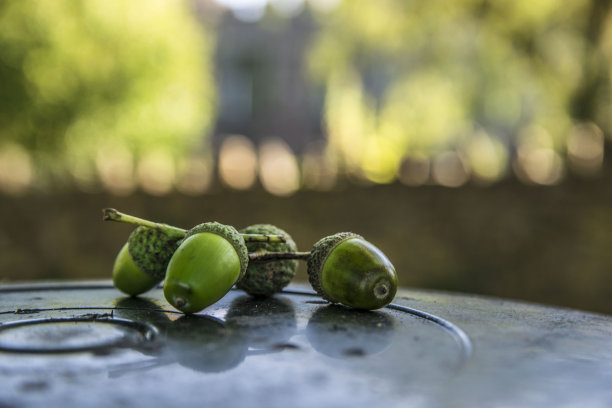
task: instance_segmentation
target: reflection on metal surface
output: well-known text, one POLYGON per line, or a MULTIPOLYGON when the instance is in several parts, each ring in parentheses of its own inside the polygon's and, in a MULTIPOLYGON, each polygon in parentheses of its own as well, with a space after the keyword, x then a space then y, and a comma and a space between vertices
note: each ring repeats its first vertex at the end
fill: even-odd
POLYGON ((282 298, 255 298, 247 296, 241 296, 232 301, 225 316, 228 326, 245 338, 249 348, 256 349, 279 350, 287 347, 291 348, 289 341, 297 330, 296 313, 290 301, 282 298))
MULTIPOLYGON (((0 350, 39 352, 94 351, 98 348, 131 347, 152 358, 146 361, 124 362, 110 367, 111 375, 115 377, 177 363, 182 366, 200 372, 219 372, 229 370, 242 363, 247 357, 278 353, 288 350, 301 351, 312 349, 324 355, 336 358, 364 357, 382 352, 399 340, 407 344, 410 338, 396 337, 396 318, 388 311, 393 310, 422 319, 443 329, 453 338, 459 340, 463 357, 467 356, 471 347, 468 337, 458 327, 438 317, 416 310, 392 304, 379 311, 361 311, 316 300, 299 301, 301 296, 307 298, 316 296, 313 292, 288 290, 284 293, 293 297, 254 298, 233 290, 225 305, 222 301, 214 310, 206 309, 211 315, 202 314, 189 316, 163 307, 159 303, 143 298, 118 298, 112 305, 17 309, 0 313, 17 315, 67 313, 84 310, 93 312, 85 315, 65 318, 52 317, 34 320, 7 322, 0 325, 0 350), (19 336, 13 336, 13 342, 3 342, 2 331, 10 327, 20 327, 41 323, 54 324, 38 334, 38 338, 45 337, 44 343, 35 346, 32 334, 29 345, 17 346, 19 336), (133 336, 114 330, 104 330, 98 326, 107 323, 137 329, 136 333, 149 342, 158 337, 155 347, 144 348, 133 336), (66 330, 60 323, 77 322, 89 323, 88 327, 66 330), (306 339, 302 343, 294 338, 306 339)), ((424 346, 416 343, 411 346, 414 350, 424 346)), ((99 290, 95 285, 82 290, 99 290)), ((455 360, 451 351, 445 358, 455 360)), ((464 360, 459 352, 459 363, 464 360)), ((52 289, 41 286, 42 291, 52 289)), ((405 321, 400 327, 407 327, 405 321)))
POLYGON ((201 372, 218 372, 227 370, 239 364, 244 358, 247 348, 245 340, 240 334, 233 331, 223 320, 205 315, 184 315, 180 313, 169 312, 159 308, 155 303, 139 298, 125 298, 117 302, 116 314, 128 319, 141 321, 156 326, 162 335, 162 347, 153 350, 148 354, 156 359, 150 360, 144 366, 125 364, 115 370, 114 375, 136 370, 148 369, 174 363, 201 372))
POLYGON ((108 284, 38 285, 0 288, 0 345, 20 344, 23 338, 30 339, 29 347, 47 347, 45 353, 0 350, 0 406, 88 406, 92 407, 193 405, 239 407, 256 404, 271 407, 359 407, 451 406, 464 407, 499 405, 529 407, 570 406, 609 406, 612 396, 609 384, 612 379, 612 317, 505 301, 421 291, 402 291, 388 308, 367 312, 328 304, 311 292, 292 287, 268 299, 252 298, 235 289, 198 315, 186 316, 169 308, 158 288, 139 298, 126 298, 108 284), (156 328, 152 341, 146 340, 147 327, 156 328), (64 324, 80 327, 75 333, 65 329, 64 324), (55 340, 58 346, 60 353, 48 351, 55 340), (126 327, 103 321, 130 322, 126 327), (74 344, 89 345, 75 352, 74 344), (141 324, 142 330, 133 329, 132 323, 141 324), (119 339, 134 336, 131 343, 119 339), (107 346, 99 347, 93 337, 100 341, 107 346))
POLYGON ((392 318, 384 313, 379 312, 355 310, 336 305, 329 305, 317 309, 309 320, 306 332, 310 342, 317 351, 332 357, 358 357, 377 353, 389 347, 391 343, 394 326, 392 318))
POLYGON ((204 315, 179 315, 178 319, 169 319, 166 315, 167 311, 160 310, 156 304, 142 299, 126 298, 117 303, 117 314, 132 319, 156 325, 165 338, 164 347, 150 354, 156 359, 145 364, 123 365, 114 369, 113 375, 120 375, 130 371, 148 369, 174 363, 201 372, 220 372, 234 368, 250 355, 259 355, 281 351, 286 348, 292 348, 288 341, 296 329, 295 313, 291 303, 285 300, 273 298, 269 299, 253 298, 244 296, 236 299, 230 304, 224 320, 204 315))

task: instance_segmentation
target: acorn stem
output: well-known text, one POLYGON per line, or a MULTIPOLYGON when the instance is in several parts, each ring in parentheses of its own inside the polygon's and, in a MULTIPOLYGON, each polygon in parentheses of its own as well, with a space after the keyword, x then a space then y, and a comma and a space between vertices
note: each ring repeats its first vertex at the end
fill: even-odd
POLYGON ((254 234, 241 234, 246 243, 253 242, 276 243, 285 243, 286 241, 285 237, 281 235, 254 234))
POLYGON ((158 223, 123 213, 115 209, 111 208, 107 208, 102 210, 103 214, 103 220, 108 221, 113 221, 132 224, 152 228, 159 229, 174 233, 182 234, 184 235, 187 231, 187 230, 165 224, 158 223))
POLYGON ((265 262, 279 260, 307 260, 311 253, 309 252, 263 252, 259 253, 249 253, 249 261, 258 262, 265 262))
MULTIPOLYGON (((102 210, 104 221, 114 221, 163 230, 173 235, 184 236, 187 232, 187 230, 166 224, 158 223, 123 213, 113 208, 106 208, 102 210)), ((286 242, 285 237, 281 235, 253 234, 241 234, 245 242, 258 242, 281 243, 286 242)))

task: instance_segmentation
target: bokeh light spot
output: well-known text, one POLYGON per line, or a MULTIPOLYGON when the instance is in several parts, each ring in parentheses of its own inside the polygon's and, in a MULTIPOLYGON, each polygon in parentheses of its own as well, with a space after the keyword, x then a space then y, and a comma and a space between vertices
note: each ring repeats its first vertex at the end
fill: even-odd
POLYGON ((288 145, 280 139, 270 139, 262 144, 260 148, 260 161, 259 166, 260 180, 264 188, 272 194, 280 196, 285 196, 293 194, 299 187, 300 174, 296 159, 288 145))
POLYGON ((601 169, 603 163, 604 153, 604 138, 603 131, 596 125, 592 123, 586 123, 575 126, 571 131, 567 141, 567 150, 570 164, 573 170, 582 175, 593 175, 598 173, 601 169))
POLYGON ((439 184, 446 187, 459 187, 466 183, 469 179, 469 172, 464 161, 457 152, 452 151, 448 151, 440 154, 434 158, 432 172, 433 180, 439 184))
POLYGON ((507 167, 508 155, 506 148, 498 139, 492 137, 484 131, 480 131, 472 136, 467 147, 467 152, 472 172, 476 180, 482 183, 487 184, 497 181, 502 178, 507 167))
POLYGON ((29 153, 19 145, 10 143, 4 146, 0 149, 0 190, 5 193, 11 195, 22 195, 28 191, 33 181, 33 166, 31 157, 29 153))
POLYGON ((326 191, 332 189, 336 183, 338 172, 337 164, 326 148, 325 143, 316 143, 309 144, 302 158, 302 180, 304 187, 311 189, 322 191, 326 191))
POLYGON ((144 191, 153 195, 164 195, 169 193, 173 188, 176 172, 174 161, 170 154, 163 150, 155 150, 145 153, 138 162, 137 173, 139 182, 144 191))
POLYGON ((256 178, 257 162, 257 157, 253 143, 247 137, 240 135, 231 135, 225 139, 220 149, 219 154, 218 165, 219 175, 223 183, 233 189, 240 190, 244 190, 250 188, 254 183, 256 178))
POLYGON ((127 195, 133 192, 136 187, 134 177, 134 159, 132 153, 124 146, 120 144, 108 144, 99 147, 96 157, 96 168, 101 182, 104 187, 113 194, 122 195, 127 195))
POLYGON ((518 176, 524 181, 542 185, 554 185, 561 181, 564 174, 564 164, 563 160, 559 154, 554 148, 554 141, 551 135, 545 128, 535 125, 531 125, 522 129, 518 136, 517 159, 516 171, 518 176))
POLYGON ((178 191, 188 195, 199 195, 205 193, 209 188, 212 182, 212 168, 211 161, 201 156, 194 156, 182 161, 179 165, 178 172, 178 176, 176 182, 176 187, 178 191))
POLYGON ((410 186, 417 186, 425 184, 429 180, 430 174, 430 159, 424 155, 412 155, 404 158, 402 161, 398 170, 398 178, 401 183, 410 186))

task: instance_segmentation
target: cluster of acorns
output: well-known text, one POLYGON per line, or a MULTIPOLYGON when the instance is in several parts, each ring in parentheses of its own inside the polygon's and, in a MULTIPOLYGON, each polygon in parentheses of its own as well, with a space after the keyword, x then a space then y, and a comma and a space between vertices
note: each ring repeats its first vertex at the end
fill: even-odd
POLYGON ((104 219, 138 225, 118 254, 113 269, 113 282, 117 289, 131 296, 136 296, 151 289, 164 280, 163 290, 166 300, 175 308, 185 313, 196 313, 220 300, 234 286, 254 296, 270 296, 286 287, 295 275, 299 260, 305 260, 310 283, 319 295, 330 302, 367 310, 378 309, 390 303, 397 291, 397 275, 390 261, 380 250, 360 236, 349 232, 338 233, 319 240, 309 252, 299 252, 291 236, 280 228, 267 224, 256 224, 237 231, 234 227, 213 222, 202 223, 189 230, 153 222, 125 214, 113 209, 103 209, 104 219))

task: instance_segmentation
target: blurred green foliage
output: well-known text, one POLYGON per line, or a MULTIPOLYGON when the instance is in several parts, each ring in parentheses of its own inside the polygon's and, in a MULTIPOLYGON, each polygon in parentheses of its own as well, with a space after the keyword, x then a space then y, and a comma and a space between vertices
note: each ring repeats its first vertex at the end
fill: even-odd
POLYGON ((115 0, 1 0, 0 5, 0 148, 17 146, 31 152, 37 173, 36 180, 41 186, 52 180, 68 180, 72 174, 78 183, 85 184, 94 182, 96 156, 126 153, 135 159, 151 150, 162 149, 176 159, 195 146, 201 144, 214 115, 215 95, 211 72, 212 41, 196 20, 186 2, 146 0, 119 1, 115 0))
MULTIPOLYGON (((487 183, 498 181, 512 170, 524 182, 548 185, 559 183, 565 172, 565 156, 582 174, 597 174, 603 160, 603 135, 612 133, 612 89, 610 82, 612 55, 612 3, 608 0, 579 0, 568 3, 557 0, 433 0, 344 0, 333 9, 302 14, 315 19, 313 44, 304 60, 314 78, 325 88, 325 126, 329 144, 319 162, 330 163, 331 173, 346 173, 384 184, 399 179, 407 184, 434 183, 456 187, 472 180, 487 183)), ((143 0, 128 1, 26 0, 20 1, 0 0, 0 190, 15 194, 28 191, 33 183, 39 188, 58 186, 58 181, 73 180, 85 191, 94 191, 99 185, 116 194, 128 194, 140 188, 155 195, 176 190, 203 193, 206 183, 188 187, 211 174, 212 161, 206 138, 216 115, 216 85, 212 77, 214 34, 202 27, 190 5, 213 4, 183 1, 143 0)), ((247 29, 226 44, 243 53, 251 52, 246 37, 259 34, 250 22, 247 29)), ((285 72, 262 86, 283 88, 281 77, 300 76, 301 72, 285 72)), ((200 15, 212 25, 235 23, 200 15)), ((275 59, 262 53, 271 74, 275 59)), ((292 31, 287 31, 282 43, 293 44, 292 31)), ((262 18, 263 32, 272 19, 262 18)), ((234 118, 233 106, 229 105, 227 117, 234 118)), ((300 126, 287 115, 288 126, 300 126)))
POLYGON ((551 135, 544 143, 557 152, 563 152, 571 126, 577 122, 594 121, 607 132, 611 131, 612 96, 609 85, 612 33, 609 1, 515 0, 440 0, 432 1, 402 0, 360 1, 343 1, 337 9, 320 17, 321 30, 309 58, 311 72, 326 86, 326 119, 331 148, 341 158, 348 172, 363 173, 371 181, 388 182, 393 180, 405 156, 431 156, 446 150, 461 150, 472 164, 473 170, 485 178, 498 178, 508 165, 509 153, 519 144, 523 133, 551 135), (483 158, 482 137, 489 156, 483 158))

